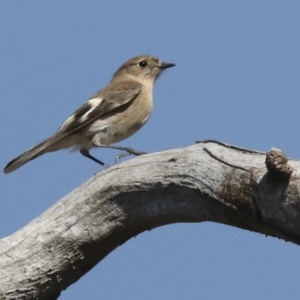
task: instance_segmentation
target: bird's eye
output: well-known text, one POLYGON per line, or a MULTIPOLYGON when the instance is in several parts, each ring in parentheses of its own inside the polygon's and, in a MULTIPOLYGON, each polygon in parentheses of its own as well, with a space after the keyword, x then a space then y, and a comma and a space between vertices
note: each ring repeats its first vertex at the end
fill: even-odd
POLYGON ((145 61, 140 61, 138 65, 143 68, 145 68, 147 66, 147 62, 145 61))

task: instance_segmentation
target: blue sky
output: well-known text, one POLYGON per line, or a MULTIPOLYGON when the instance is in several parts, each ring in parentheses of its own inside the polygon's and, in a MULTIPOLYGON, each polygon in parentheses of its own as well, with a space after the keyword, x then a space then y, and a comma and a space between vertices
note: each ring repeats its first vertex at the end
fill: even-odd
MULTIPOLYGON (((0 120, 2 145, 0 155, 2 167, 10 160, 56 131, 68 116, 98 90, 109 82, 111 76, 122 62, 137 55, 150 54, 177 65, 163 74, 156 83, 154 94, 155 102, 154 112, 147 124, 137 134, 120 144, 151 152, 188 146, 200 139, 215 139, 243 147, 267 152, 273 146, 280 148, 290 157, 300 158, 300 139, 298 127, 300 108, 300 1, 223 1, 178 0, 174 1, 57 1, 0 1, 0 79, 1 93, 0 110, 2 114, 0 120)), ((273 299, 300 299, 299 277, 300 263, 299 247, 281 240, 219 224, 209 223, 193 224, 178 224, 162 227, 140 235, 118 248, 79 281, 62 293, 60 299, 144 299, 186 299, 273 299)), ((70 154, 66 150, 42 156, 9 175, 0 174, 0 238, 9 235, 26 224, 102 168, 77 153, 70 154)), ((99 149, 91 152, 111 165, 118 152, 99 149)))

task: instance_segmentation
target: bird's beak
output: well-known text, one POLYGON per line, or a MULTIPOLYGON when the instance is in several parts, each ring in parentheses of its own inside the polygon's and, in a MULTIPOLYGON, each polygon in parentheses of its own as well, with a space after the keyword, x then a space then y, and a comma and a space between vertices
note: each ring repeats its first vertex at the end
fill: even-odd
POLYGON ((161 62, 159 66, 159 68, 164 69, 165 69, 175 66, 175 64, 173 63, 169 63, 161 62))

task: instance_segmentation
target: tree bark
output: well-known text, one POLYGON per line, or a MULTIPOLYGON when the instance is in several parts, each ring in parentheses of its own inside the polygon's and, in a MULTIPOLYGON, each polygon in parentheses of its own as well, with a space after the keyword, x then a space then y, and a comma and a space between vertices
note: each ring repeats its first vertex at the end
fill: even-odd
POLYGON ((277 178, 271 175, 265 165, 266 153, 248 150, 213 141, 204 141, 192 146, 180 149, 175 149, 141 156, 98 173, 23 228, 10 236, 0 240, 0 299, 57 299, 62 291, 81 277, 113 250, 141 232, 171 223, 208 221, 221 223, 257 232, 300 244, 300 224, 299 179, 300 161, 288 161, 294 171, 289 178, 277 178))

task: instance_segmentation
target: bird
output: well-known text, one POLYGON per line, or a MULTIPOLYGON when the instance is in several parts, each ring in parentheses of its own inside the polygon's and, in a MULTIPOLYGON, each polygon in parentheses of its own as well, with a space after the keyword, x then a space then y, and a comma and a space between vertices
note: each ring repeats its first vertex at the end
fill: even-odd
POLYGON ((142 55, 130 59, 121 65, 113 75, 111 80, 107 86, 95 93, 92 97, 72 114, 61 126, 58 131, 43 141, 7 163, 3 171, 6 174, 14 171, 28 162, 46 153, 64 149, 71 149, 71 151, 78 151, 84 156, 96 162, 105 167, 109 167, 105 163, 90 155, 89 151, 94 148, 99 147, 105 147, 117 149, 123 149, 131 154, 135 154, 135 150, 129 148, 116 146, 112 145, 129 137, 139 130, 148 121, 153 109, 153 89, 154 83, 164 70, 176 65, 173 63, 167 63, 154 56, 148 55, 142 55))

